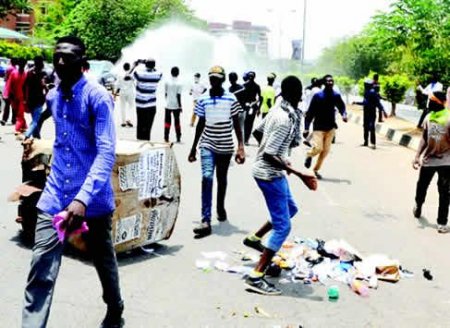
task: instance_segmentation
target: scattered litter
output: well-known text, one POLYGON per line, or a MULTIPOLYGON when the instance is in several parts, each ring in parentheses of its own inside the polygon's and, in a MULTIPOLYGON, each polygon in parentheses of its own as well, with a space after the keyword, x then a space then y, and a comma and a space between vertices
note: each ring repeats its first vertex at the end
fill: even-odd
MULTIPOLYGON (((339 287, 334 283, 340 283, 351 289, 354 293, 363 297, 368 297, 370 292, 379 288, 379 281, 397 282, 402 278, 410 278, 414 276, 412 272, 402 268, 399 261, 382 254, 376 254, 368 256, 364 256, 354 247, 344 240, 340 239, 334 239, 326 242, 319 239, 305 239, 296 237, 293 241, 285 242, 279 252, 274 257, 271 265, 266 272, 267 277, 280 277, 277 283, 284 285, 301 283, 308 285, 319 283, 326 287, 329 301, 336 301, 340 296, 339 287)), ((196 267, 205 271, 217 270, 246 276, 252 271, 255 262, 259 261, 260 255, 246 250, 233 250, 231 254, 222 251, 210 252, 201 252, 202 258, 196 261, 196 267)), ((429 280, 433 279, 429 270, 424 269, 424 277, 429 280)))
POLYGON ((202 260, 196 260, 195 264, 198 269, 204 270, 211 269, 211 265, 210 261, 202 260))
POLYGON ((256 314, 258 314, 262 316, 267 318, 271 318, 272 316, 265 311, 265 310, 258 306, 255 306, 254 311, 255 309, 256 314))
POLYGON ((433 277, 430 271, 431 270, 425 269, 423 269, 423 274, 424 278, 430 281, 433 280, 433 277))
POLYGON ((228 263, 221 261, 216 261, 214 264, 214 268, 220 271, 228 271, 229 267, 228 263))
POLYGON ((413 272, 403 268, 400 265, 399 270, 400 268, 400 274, 401 278, 412 278, 414 277, 414 273, 413 272))
POLYGON ((211 260, 215 259, 223 261, 227 258, 228 255, 224 252, 220 251, 216 251, 214 252, 203 252, 201 253, 202 255, 205 259, 209 259, 211 260))
POLYGON ((334 285, 328 288, 327 293, 330 301, 331 300, 337 300, 339 297, 339 287, 334 285))

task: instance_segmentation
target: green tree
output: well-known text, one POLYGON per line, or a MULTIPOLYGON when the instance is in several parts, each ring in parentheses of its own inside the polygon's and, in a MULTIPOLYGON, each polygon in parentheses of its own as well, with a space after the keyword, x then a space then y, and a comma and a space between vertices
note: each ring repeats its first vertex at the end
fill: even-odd
POLYGON ((8 13, 14 13, 23 11, 27 12, 31 10, 31 5, 29 0, 1 0, 0 3, 0 18, 4 18, 8 13))
POLYGON ((336 84, 340 89, 342 91, 346 98, 346 103, 349 104, 349 95, 353 89, 355 85, 355 80, 352 79, 346 76, 336 76, 334 79, 336 84))
POLYGON ((384 73, 388 66, 387 56, 375 38, 364 34, 344 39, 330 47, 325 49, 318 61, 318 69, 337 75, 346 75, 353 79, 358 79, 368 74, 370 70, 376 71, 384 73))
POLYGON ((450 19, 449 12, 450 0, 398 0, 393 4, 390 12, 377 15, 367 29, 374 38, 381 40, 384 50, 389 51, 391 55, 390 71, 404 73, 415 79, 422 79, 434 72, 439 73, 446 84, 450 83, 450 68, 448 64, 450 60, 450 19))
POLYGON ((35 2, 33 6, 36 22, 34 32, 34 36, 39 39, 49 42, 52 42, 60 32, 62 24, 68 17, 71 12, 82 0, 40 0, 42 1, 35 2))
POLYGON ((391 112, 390 116, 396 116, 396 105, 404 100, 406 92, 411 85, 411 83, 406 75, 393 75, 391 76, 385 76, 380 80, 381 84, 382 95, 391 103, 391 112))
POLYGON ((341 40, 332 46, 324 50, 319 60, 318 65, 339 75, 346 75, 356 79, 362 78, 371 70, 384 74, 405 74, 412 80, 424 82, 435 72, 440 75, 440 79, 446 86, 450 84, 450 26, 450 17, 448 8, 450 8, 450 0, 395 0, 389 11, 375 16, 362 32, 355 36, 341 40))
POLYGON ((81 0, 65 21, 57 34, 72 34, 80 36, 86 44, 88 48, 88 55, 92 58, 114 60, 118 59, 121 54, 121 50, 135 39, 143 29, 151 23, 155 23, 171 16, 175 15, 189 19, 194 19, 192 14, 182 0, 117 0, 113 1, 107 0, 81 0))

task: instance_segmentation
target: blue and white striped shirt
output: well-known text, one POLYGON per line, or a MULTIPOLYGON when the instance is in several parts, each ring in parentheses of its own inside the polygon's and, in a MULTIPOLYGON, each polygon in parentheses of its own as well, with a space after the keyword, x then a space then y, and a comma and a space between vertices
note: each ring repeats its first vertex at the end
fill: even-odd
POLYGON ((158 84, 162 77, 162 73, 160 73, 155 70, 151 71, 147 70, 134 71, 134 77, 136 81, 136 107, 140 109, 146 109, 156 107, 156 93, 158 84))
POLYGON ((60 86, 51 90, 47 96, 47 106, 51 111, 55 124, 55 138, 51 171, 44 190, 37 206, 42 211, 53 216, 63 210, 75 199, 87 205, 86 218, 93 218, 111 214, 114 210, 114 195, 111 182, 112 169, 115 161, 115 146, 116 140, 113 115, 114 102, 111 96, 104 87, 97 83, 88 81, 84 76, 72 87, 72 96, 64 97, 60 86))
POLYGON ((199 97, 196 104, 195 113, 198 117, 205 118, 205 128, 203 132, 200 144, 200 148, 206 148, 216 153, 229 154, 234 152, 234 144, 232 135, 233 127, 233 117, 239 114, 242 110, 242 109, 236 98, 232 93, 226 92, 220 97, 211 97, 207 91, 205 94, 199 97))

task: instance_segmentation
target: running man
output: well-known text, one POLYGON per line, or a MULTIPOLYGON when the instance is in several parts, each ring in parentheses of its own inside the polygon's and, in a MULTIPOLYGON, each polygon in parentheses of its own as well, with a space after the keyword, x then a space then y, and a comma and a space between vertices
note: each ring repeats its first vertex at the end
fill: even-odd
POLYGON ((344 122, 347 122, 347 116, 345 104, 340 94, 333 90, 334 82, 332 75, 326 75, 323 80, 325 85, 324 89, 315 94, 312 99, 308 110, 306 114, 305 125, 305 132, 309 131, 309 127, 312 121, 313 125, 312 149, 307 153, 307 157, 304 164, 306 168, 310 168, 313 157, 319 155, 319 157, 313 170, 315 175, 319 179, 323 178, 319 172, 322 166, 324 160, 329 153, 332 141, 335 135, 335 130, 337 129, 335 108, 337 108, 342 116, 344 122))
POLYGON ((246 75, 247 80, 244 85, 245 91, 245 106, 244 110, 246 113, 245 119, 244 138, 244 142, 247 146, 253 130, 253 126, 256 116, 259 116, 260 112, 261 100, 261 89, 259 85, 255 81, 256 73, 250 70, 246 75))
POLYGON ((24 91, 24 86, 27 74, 25 70, 26 62, 25 58, 18 58, 18 69, 12 72, 8 80, 9 100, 10 98, 12 110, 16 112, 15 135, 19 136, 27 130, 27 124, 25 118, 25 113, 27 109, 24 91))
POLYGON ((131 66, 127 61, 123 66, 123 71, 122 75, 118 78, 116 93, 115 91, 115 96, 119 95, 119 105, 121 113, 121 127, 133 127, 132 123, 127 117, 127 113, 129 109, 135 109, 135 83, 133 78, 131 74, 131 66))
POLYGON ((174 120, 177 142, 181 142, 181 131, 180 116, 182 111, 181 96, 182 87, 180 81, 179 83, 178 77, 180 72, 178 67, 173 67, 171 70, 171 80, 166 82, 165 87, 166 108, 165 111, 165 119, 164 138, 165 142, 169 142, 169 138, 171 126, 171 118, 173 114, 174 120))
POLYGON ((363 102, 354 102, 354 104, 363 105, 363 116, 364 142, 362 146, 368 147, 369 143, 369 135, 370 137, 370 143, 372 144, 372 148, 376 150, 376 133, 375 129, 376 125, 377 107, 379 111, 384 112, 384 108, 380 101, 380 98, 377 89, 380 85, 374 85, 372 80, 369 79, 364 82, 364 86, 365 90, 363 102))
POLYGON ((302 97, 302 83, 296 76, 289 76, 282 81, 281 86, 282 101, 271 110, 271 114, 266 118, 256 130, 255 136, 259 136, 260 145, 256 160, 253 167, 253 176, 265 199, 271 218, 254 234, 244 239, 244 244, 258 250, 262 250, 262 254, 258 263, 245 282, 248 289, 266 295, 277 295, 282 292, 264 279, 265 272, 271 263, 274 256, 279 250, 291 231, 291 220, 297 213, 298 209, 291 193, 287 179, 283 171, 297 176, 312 190, 317 190, 317 179, 313 176, 306 175, 292 167, 287 157, 289 149, 299 145, 300 135, 301 115, 298 105, 302 97), (270 231, 273 231, 263 247, 260 239, 270 231))
POLYGON ((42 113, 45 102, 45 97, 48 90, 45 82, 46 74, 43 70, 44 68, 44 59, 40 56, 36 56, 34 59, 34 65, 32 69, 28 71, 24 86, 25 98, 26 104, 30 113, 32 116, 32 122, 25 134, 26 139, 31 137, 40 139, 39 119, 42 113))
MULTIPOLYGON (((229 81, 230 83, 229 92, 233 93, 236 97, 238 101, 242 108, 246 107, 245 106, 245 89, 242 85, 237 82, 238 81, 238 77, 237 73, 233 72, 230 72, 228 76, 229 81)), ((240 120, 241 129, 243 136, 245 133, 245 128, 244 130, 246 112, 242 111, 239 115, 239 122, 240 120)))
POLYGON ((450 231, 447 226, 450 200, 450 111, 445 108, 446 96, 444 92, 440 91, 430 94, 429 108, 430 112, 427 116, 424 122, 424 128, 421 141, 413 163, 413 169, 420 169, 419 176, 417 183, 415 201, 416 203, 413 212, 414 216, 419 219, 422 213, 422 207, 425 201, 428 187, 437 172, 438 178, 439 206, 437 220, 439 233, 446 233, 450 231))
POLYGON ((261 105, 261 111, 262 116, 263 120, 267 115, 269 111, 275 104, 276 90, 275 92, 274 84, 276 77, 272 72, 271 74, 269 74, 267 78, 267 82, 268 84, 262 90, 261 94, 262 98, 261 105))
POLYGON ((196 238, 202 238, 212 234, 211 221, 212 195, 214 173, 216 169, 217 187, 217 217, 219 222, 227 221, 227 213, 225 209, 225 199, 227 188, 227 176, 230 163, 234 150, 234 145, 232 133, 234 128, 238 143, 238 147, 235 159, 238 164, 242 164, 246 161, 242 134, 239 122, 239 114, 242 110, 235 96, 224 90, 222 86, 225 80, 225 70, 219 66, 213 66, 208 73, 211 86, 209 92, 199 98, 195 112, 199 119, 196 129, 196 133, 188 160, 192 163, 196 161, 197 146, 200 140, 200 148, 202 175, 202 223, 193 230, 196 238))
POLYGON ((196 104, 198 99, 207 89, 201 82, 201 74, 199 73, 195 73, 194 78, 194 83, 191 88, 190 91, 190 95, 192 96, 193 100, 193 112, 192 114, 190 126, 194 127, 196 119, 195 110, 196 104))
POLYGON ((157 104, 156 93, 158 84, 162 77, 162 73, 159 73, 155 68, 156 63, 152 58, 147 60, 140 60, 136 61, 131 71, 131 72, 135 71, 133 75, 136 82, 136 99, 137 127, 137 139, 151 141, 151 131, 156 113, 156 102, 157 104), (145 64, 145 69, 134 71, 137 66, 142 63, 145 64))
MULTIPOLYGON (((123 327, 122 313, 124 308, 119 286, 118 268, 111 235, 112 224, 111 220, 115 205, 111 181, 112 170, 115 160, 115 146, 116 138, 114 126, 113 99, 104 88, 97 83, 88 81, 82 72, 82 64, 86 50, 84 43, 78 37, 66 36, 57 41, 53 56, 53 63, 61 81, 58 87, 52 89, 47 96, 47 105, 55 122, 56 132, 52 161, 52 168, 44 190, 37 205, 38 215, 31 265, 26 286, 22 320, 22 328, 46 327, 65 244, 60 242, 56 231, 52 224, 52 218, 62 211, 67 211, 67 217, 63 223, 68 231, 73 231, 79 228, 84 220, 88 224, 87 242, 103 291, 103 300, 107 306, 106 315, 100 328, 118 328, 123 327)), ((73 278, 78 279, 76 271, 73 278)))

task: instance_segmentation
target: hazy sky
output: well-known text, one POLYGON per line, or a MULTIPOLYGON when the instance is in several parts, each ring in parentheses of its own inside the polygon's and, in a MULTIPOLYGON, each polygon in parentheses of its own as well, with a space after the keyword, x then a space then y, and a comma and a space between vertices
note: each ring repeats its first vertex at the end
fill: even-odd
MULTIPOLYGON (((235 19, 251 21, 255 24, 265 25, 271 30, 270 37, 270 53, 277 58, 280 52, 285 57, 290 56, 291 50, 290 39, 300 39, 302 34, 303 6, 304 0, 188 0, 186 1, 199 17, 208 21, 214 21, 228 23, 235 19)), ((308 60, 317 57, 320 53, 322 48, 330 44, 341 37, 354 34, 360 31, 363 27, 378 10, 386 11, 394 0, 307 0, 307 15, 305 56, 308 60)))

